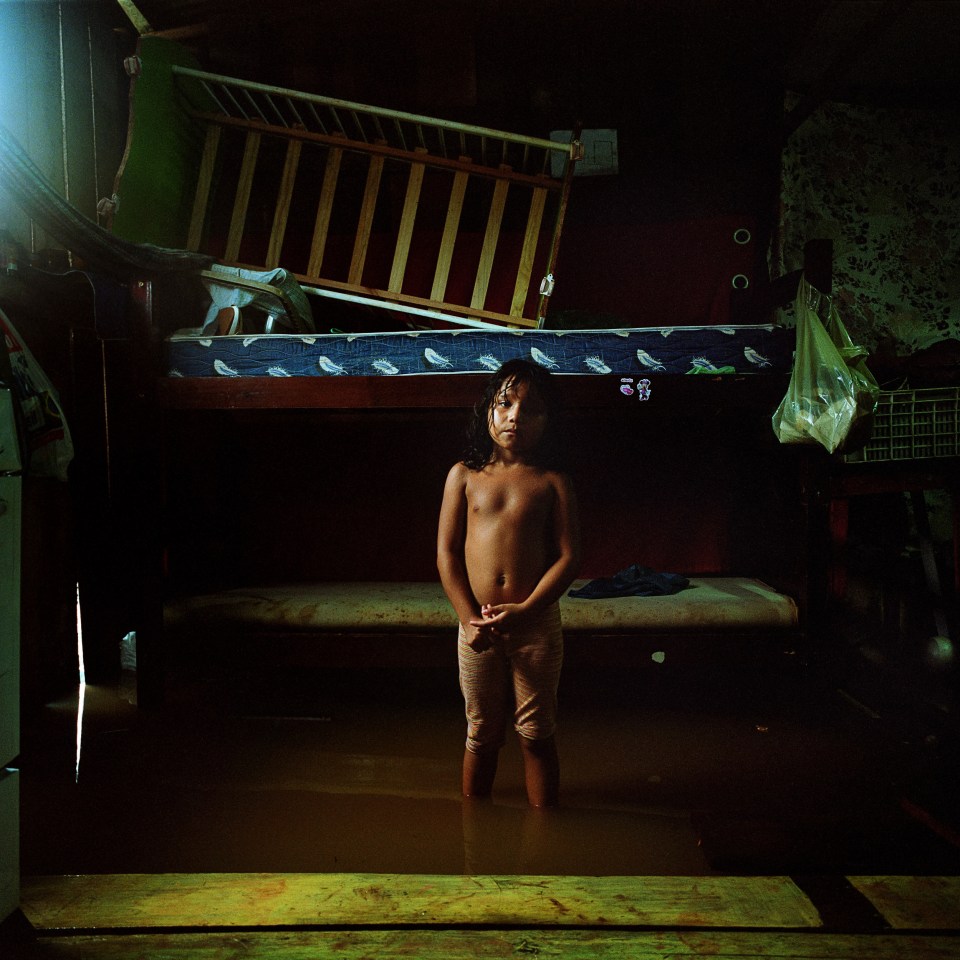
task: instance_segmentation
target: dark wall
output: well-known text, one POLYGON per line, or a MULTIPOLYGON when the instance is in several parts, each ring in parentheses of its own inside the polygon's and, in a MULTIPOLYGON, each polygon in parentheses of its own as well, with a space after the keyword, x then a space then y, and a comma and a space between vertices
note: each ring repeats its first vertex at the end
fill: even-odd
MULTIPOLYGON (((461 454, 466 411, 351 412, 176 413, 168 423, 167 504, 163 525, 173 589, 203 590, 244 585, 317 580, 434 580, 437 521, 446 472, 461 454)), ((571 411, 567 417, 569 469, 578 492, 584 543, 583 577, 607 576, 632 563, 689 574, 739 574, 786 582, 795 570, 798 558, 796 474, 792 459, 781 455, 766 418, 707 408, 682 412, 667 403, 654 411, 652 399, 649 416, 632 418, 612 410, 571 411)))

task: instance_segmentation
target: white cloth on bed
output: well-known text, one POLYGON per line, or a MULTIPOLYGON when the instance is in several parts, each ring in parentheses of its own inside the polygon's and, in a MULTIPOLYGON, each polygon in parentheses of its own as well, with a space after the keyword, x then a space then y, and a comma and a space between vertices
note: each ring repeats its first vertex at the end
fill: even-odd
POLYGON ((236 306, 242 309, 251 306, 269 315, 282 316, 288 314, 283 302, 277 297, 264 292, 245 288, 234 281, 248 280, 270 285, 281 289, 296 311, 296 317, 290 317, 284 325, 295 332, 314 331, 314 325, 310 305, 300 285, 289 272, 281 268, 265 271, 255 271, 213 263, 208 271, 224 277, 222 283, 204 278, 203 283, 212 299, 199 332, 208 334, 215 331, 217 313, 225 307, 236 306))

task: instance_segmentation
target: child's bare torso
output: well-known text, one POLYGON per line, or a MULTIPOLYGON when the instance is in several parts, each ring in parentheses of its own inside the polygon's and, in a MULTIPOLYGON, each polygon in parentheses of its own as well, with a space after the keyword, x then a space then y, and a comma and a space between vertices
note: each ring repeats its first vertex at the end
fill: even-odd
POLYGON ((473 595, 480 604, 520 603, 528 597, 557 556, 554 529, 554 509, 556 501, 555 477, 550 472, 522 464, 503 465, 494 463, 478 471, 469 471, 465 490, 467 506, 464 558, 473 595))

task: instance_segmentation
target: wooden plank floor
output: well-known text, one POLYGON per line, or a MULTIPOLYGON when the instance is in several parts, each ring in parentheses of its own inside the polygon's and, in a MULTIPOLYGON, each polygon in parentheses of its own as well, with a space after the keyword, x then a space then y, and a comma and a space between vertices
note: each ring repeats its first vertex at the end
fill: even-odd
POLYGON ((301 960, 335 957, 339 960, 438 960, 515 960, 545 958, 552 960, 678 960, 691 957, 754 958, 777 960, 957 960, 958 939, 941 936, 887 936, 718 932, 560 930, 562 931, 418 930, 207 933, 64 937, 39 941, 29 954, 21 954, 16 960, 183 960, 247 960, 251 958, 301 960))
POLYGON ((422 960, 467 958, 678 958, 700 956, 895 960, 955 960, 960 954, 960 877, 859 877, 838 879, 862 901, 876 922, 868 932, 825 923, 817 903, 790 877, 604 877, 460 876, 305 874, 184 874, 96 875, 24 878, 21 907, 36 936, 11 958, 141 958, 339 957, 416 958, 422 960))
MULTIPOLYGON (((894 929, 939 929, 960 930, 960 878, 954 876, 946 877, 931 877, 884 876, 880 877, 850 877, 849 882, 874 905, 889 926, 894 929)), ((960 942, 958 942, 958 956, 960 956, 960 942)))
POLYGON ((819 915, 811 902, 788 877, 575 877, 342 874, 235 874, 89 875, 31 879, 24 882, 20 904, 37 930, 126 929, 148 927, 233 927, 469 924, 491 926, 610 926, 804 928, 819 926, 819 915))

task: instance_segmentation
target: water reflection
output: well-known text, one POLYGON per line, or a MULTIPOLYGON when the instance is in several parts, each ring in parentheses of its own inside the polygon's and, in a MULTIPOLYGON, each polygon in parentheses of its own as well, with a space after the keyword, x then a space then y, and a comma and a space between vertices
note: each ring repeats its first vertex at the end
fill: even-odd
POLYGON ((79 782, 80 763, 82 744, 83 723, 85 700, 86 674, 84 654, 82 620, 79 590, 79 584, 77 584, 75 597, 76 601, 75 608, 77 641, 78 675, 79 684, 76 729, 76 753, 75 758, 74 781, 79 782))
POLYGON ((75 784, 79 782, 80 765, 82 746, 83 723, 84 715, 86 687, 85 683, 81 681, 78 691, 78 701, 76 715, 76 752, 75 757, 74 780, 75 784))
POLYGON ((587 875, 701 875, 711 872, 687 816, 672 817, 639 811, 611 811, 561 806, 554 808, 511 807, 484 800, 465 800, 462 805, 464 857, 463 871, 468 874, 587 875))
POLYGON ((311 715, 295 715, 293 698, 284 696, 274 712, 255 711, 250 686, 227 690, 201 685, 173 692, 163 711, 135 707, 118 687, 81 684, 73 697, 51 704, 23 728, 21 864, 26 875, 95 872, 358 872, 467 874, 696 875, 712 872, 910 871, 927 852, 897 818, 900 796, 883 791, 898 760, 867 726, 869 720, 837 697, 834 714, 803 718, 768 715, 759 734, 756 714, 613 702, 567 704, 560 740, 563 776, 560 808, 536 811, 526 805, 521 757, 514 744, 504 749, 493 801, 461 801, 459 786, 463 724, 456 690, 412 691, 398 681, 395 696, 361 696, 330 675, 310 686, 311 715))

